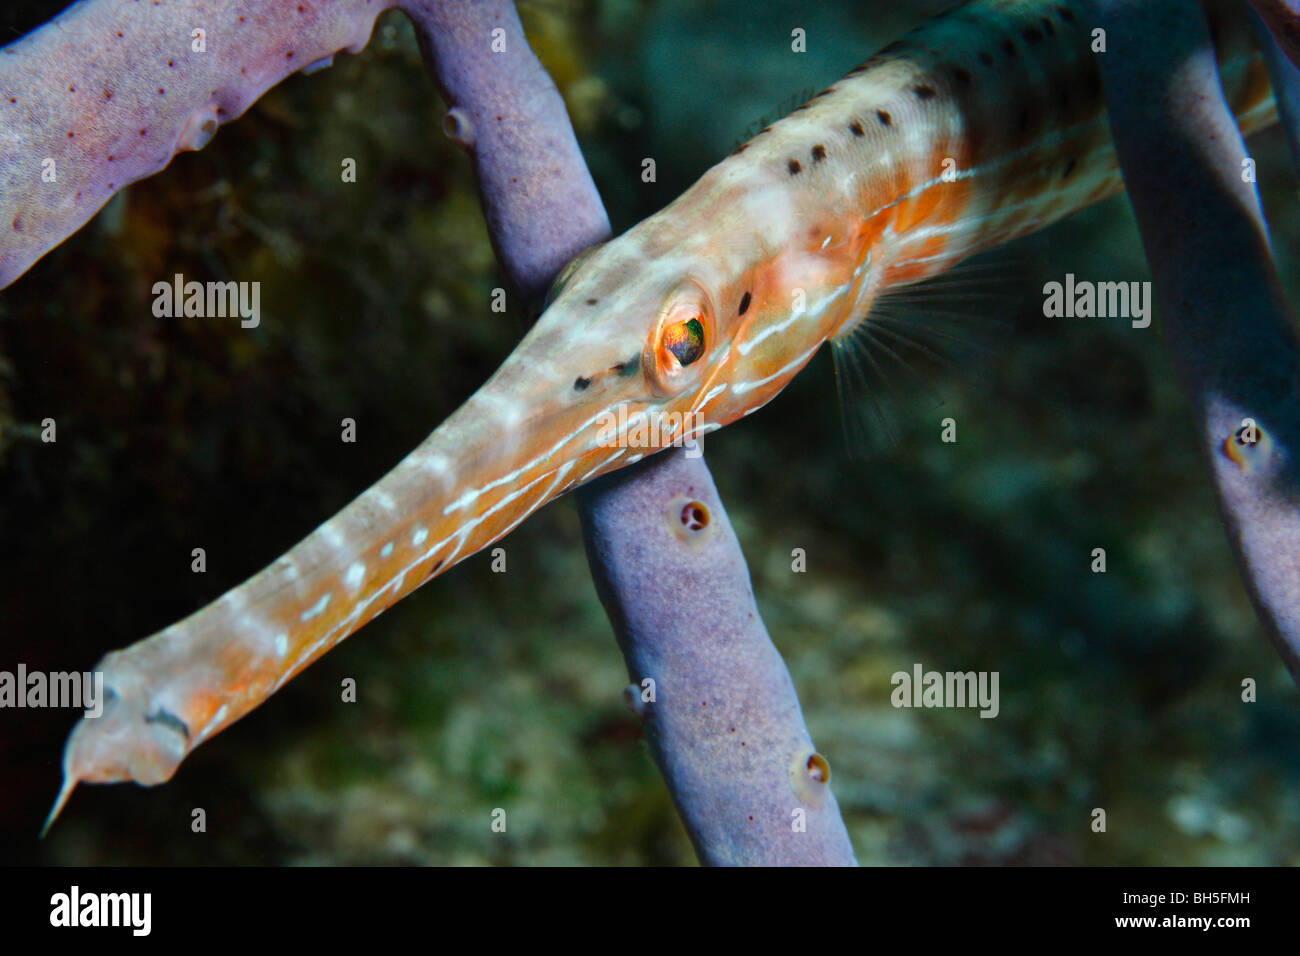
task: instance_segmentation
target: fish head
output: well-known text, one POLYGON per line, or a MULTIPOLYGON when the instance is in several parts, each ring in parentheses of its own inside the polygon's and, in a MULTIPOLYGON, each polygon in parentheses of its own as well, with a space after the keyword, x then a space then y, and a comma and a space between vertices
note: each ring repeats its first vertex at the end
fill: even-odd
POLYGON ((729 424, 770 401, 862 304, 869 291, 869 255, 862 263, 861 233, 812 214, 797 212, 784 192, 753 187, 708 190, 708 177, 701 184, 712 205, 692 216, 677 206, 695 198, 690 193, 668 210, 613 241, 590 249, 572 262, 557 279, 539 322, 517 351, 525 366, 495 384, 518 396, 532 377, 524 369, 549 368, 532 400, 566 412, 566 428, 596 427, 601 433, 600 447, 658 448, 686 442, 729 424), (699 228, 684 232, 681 222, 695 223, 699 228))

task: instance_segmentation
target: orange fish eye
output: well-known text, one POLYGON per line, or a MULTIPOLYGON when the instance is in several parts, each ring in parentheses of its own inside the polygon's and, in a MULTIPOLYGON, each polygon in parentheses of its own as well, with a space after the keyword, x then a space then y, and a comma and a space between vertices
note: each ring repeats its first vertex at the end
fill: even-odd
POLYGON ((653 328, 643 347, 642 362, 647 382, 653 394, 660 397, 679 394, 699 380, 716 333, 711 304, 707 293, 699 283, 691 279, 685 279, 674 288, 666 298, 653 328))
POLYGON ((705 337, 703 324, 698 316, 687 320, 665 327, 662 339, 662 347, 673 355, 681 366, 685 367, 697 361, 705 352, 705 337))

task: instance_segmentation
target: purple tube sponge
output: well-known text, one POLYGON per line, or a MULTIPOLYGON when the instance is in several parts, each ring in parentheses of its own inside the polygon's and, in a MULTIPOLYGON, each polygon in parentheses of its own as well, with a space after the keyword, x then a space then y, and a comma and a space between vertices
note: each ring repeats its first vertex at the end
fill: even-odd
MULTIPOLYGON (((788 671, 759 617, 742 553, 703 458, 673 448, 578 490, 578 501, 591 569, 632 677, 628 700, 643 718, 650 745, 702 862, 709 864, 854 864, 851 845, 829 786, 829 765, 813 748, 788 671)), ((575 142, 562 100, 527 46, 512 5, 504 0, 419 4, 408 7, 435 74, 452 108, 448 134, 461 141, 473 156, 489 226, 501 263, 519 290, 536 294, 574 253, 608 235, 608 220, 575 142), (488 54, 488 38, 497 30, 503 53, 488 54)))
POLYGON ((1108 52, 1099 56, 1116 147, 1149 262, 1169 344, 1194 413, 1226 528, 1259 616, 1295 678, 1300 681, 1300 352, 1293 320, 1279 285, 1253 177, 1243 175, 1249 154, 1227 106, 1218 79, 1208 26, 1199 6, 1172 0, 1094 0, 1093 6, 1108 34, 1108 52))
POLYGON ((325 64, 337 51, 358 52, 368 41, 376 16, 393 3, 376 0, 306 0, 300 3, 210 2, 176 6, 89 0, 70 7, 54 20, 0 50, 0 289, 22 275, 35 261, 86 223, 119 190, 164 168, 178 152, 203 148, 222 123, 235 119, 271 87, 294 72, 325 64))
POLYGON ((702 862, 715 865, 855 865, 853 852, 830 787, 830 764, 813 748, 790 677, 758 614, 744 558, 703 458, 675 449, 596 480, 577 492, 588 554, 600 596, 614 625, 633 682, 624 692, 630 706, 643 717, 646 736, 702 862))

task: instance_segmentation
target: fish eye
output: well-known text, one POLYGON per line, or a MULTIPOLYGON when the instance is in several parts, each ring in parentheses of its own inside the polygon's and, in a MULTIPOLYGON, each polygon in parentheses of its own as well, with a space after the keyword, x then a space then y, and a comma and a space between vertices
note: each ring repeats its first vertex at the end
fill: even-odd
POLYGON ((687 366, 698 360, 704 351, 704 332, 703 325, 699 318, 692 318, 686 321, 677 323, 665 329, 663 340, 663 347, 673 354, 681 366, 687 366))
POLYGON ((692 282, 685 282, 667 298, 653 335, 647 345, 643 363, 653 389, 662 396, 679 392, 695 379, 711 343, 712 315, 708 299, 703 290, 692 282))

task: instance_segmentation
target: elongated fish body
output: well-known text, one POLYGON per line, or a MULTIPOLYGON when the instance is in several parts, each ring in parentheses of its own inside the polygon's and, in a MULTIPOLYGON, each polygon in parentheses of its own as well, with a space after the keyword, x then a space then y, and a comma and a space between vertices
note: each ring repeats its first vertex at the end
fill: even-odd
MULTIPOLYGON (((65 749, 65 783, 51 820, 79 780, 165 782, 192 749, 257 706, 291 677, 420 584, 503 536, 542 505, 590 478, 634 462, 668 443, 705 434, 760 408, 779 392, 825 341, 866 320, 878 294, 944 271, 965 257, 1053 222, 1121 189, 1095 58, 1093 33, 1077 8, 1064 4, 988 0, 960 6, 909 34, 740 148, 666 209, 571 264, 539 322, 485 386, 377 484, 268 568, 185 620, 100 662, 111 697, 103 717, 78 723, 65 749)), ((1273 120, 1274 110, 1262 58, 1251 48, 1244 18, 1215 17, 1216 42, 1227 98, 1247 134, 1273 120)))

